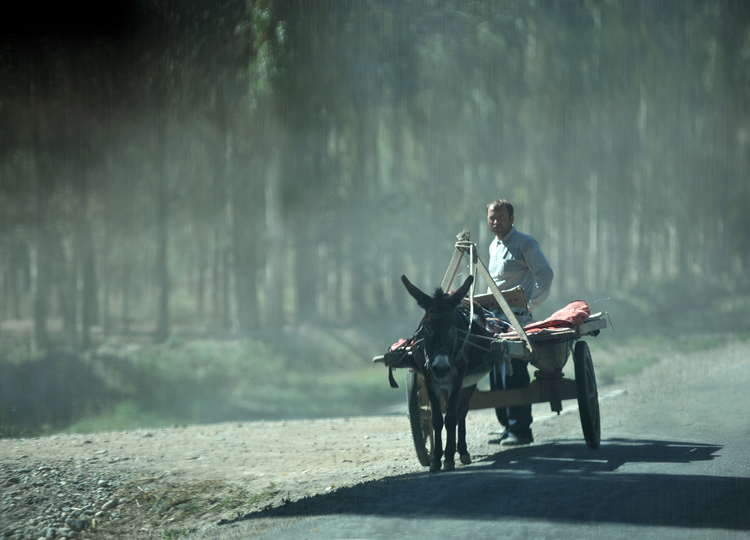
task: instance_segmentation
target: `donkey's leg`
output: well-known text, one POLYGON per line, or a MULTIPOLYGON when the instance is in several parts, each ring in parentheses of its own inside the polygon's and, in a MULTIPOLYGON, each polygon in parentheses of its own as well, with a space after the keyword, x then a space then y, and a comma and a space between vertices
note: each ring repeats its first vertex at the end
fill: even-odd
POLYGON ((459 415, 458 422, 458 447, 457 449, 459 454, 460 460, 463 465, 467 465, 471 463, 471 458, 467 448, 466 439, 466 413, 459 415))
POLYGON ((454 458, 456 449, 456 431, 457 421, 455 412, 449 412, 446 413, 445 419, 446 435, 445 460, 444 465, 446 471, 451 471, 455 469, 455 462, 454 458))
POLYGON ((442 439, 443 417, 441 407, 441 403, 439 391, 436 395, 434 391, 427 390, 431 406, 432 420, 432 425, 434 433, 434 446, 430 466, 430 472, 438 472, 441 468, 441 459, 443 455, 442 439))
POLYGON ((434 435, 434 446, 430 466, 430 472, 436 472, 440 471, 442 464, 441 459, 443 455, 442 440, 443 416, 438 402, 438 408, 435 409, 433 404, 432 420, 434 435))
POLYGON ((461 389, 461 381, 459 380, 452 386, 448 400, 445 418, 446 436, 445 459, 445 470, 455 470, 455 464, 456 441, 457 415, 460 403, 461 389))
POLYGON ((466 439, 466 419, 469 408, 469 401, 477 386, 473 386, 462 390, 457 416, 458 428, 458 445, 457 450, 459 454, 461 463, 467 465, 471 463, 471 458, 467 448, 466 439))

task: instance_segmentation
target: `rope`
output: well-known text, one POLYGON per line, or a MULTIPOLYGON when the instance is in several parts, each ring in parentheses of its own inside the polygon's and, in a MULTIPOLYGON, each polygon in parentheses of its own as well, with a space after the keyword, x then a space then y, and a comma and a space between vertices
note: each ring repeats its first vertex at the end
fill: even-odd
MULTIPOLYGON (((468 251, 469 257, 469 272, 472 277, 473 275, 473 280, 469 290, 469 298, 473 299, 477 280, 476 257, 476 245, 467 239, 461 239, 455 244, 455 248, 465 252, 468 251)), ((470 302, 470 325, 473 324, 474 318, 474 304, 472 299, 470 302)))
MULTIPOLYGON (((490 346, 486 347, 474 342, 470 343, 470 345, 488 354, 498 356, 500 357, 499 361, 497 360, 491 363, 487 361, 487 356, 485 356, 483 366, 479 366, 473 371, 477 371, 483 367, 494 367, 500 364, 505 365, 508 373, 512 376, 513 370, 510 357, 508 355, 508 349, 507 344, 504 340, 495 338, 488 336, 484 336, 473 334, 473 337, 490 342, 490 346)), ((465 342, 468 341, 468 335, 471 332, 466 332, 467 334, 465 342)))
MULTIPOLYGON (((474 337, 485 341, 490 342, 490 346, 486 347, 473 342, 470 345, 486 352, 496 353, 503 352, 507 351, 507 346, 505 346, 505 341, 501 339, 499 340, 496 338, 488 336, 482 336, 477 334, 473 334, 474 337), (503 344, 503 350, 499 351, 497 347, 493 348, 491 345, 501 343, 503 344)), ((457 330, 467 334, 467 342, 468 340, 468 335, 471 333, 463 330, 457 330)))
MULTIPOLYGON (((459 238, 455 245, 455 248, 464 252, 468 252, 469 258, 469 272, 474 278, 469 291, 469 322, 468 329, 464 331, 466 335, 460 351, 461 355, 465 355, 464 350, 470 334, 471 325, 475 324, 474 315, 474 294, 477 281, 477 259, 476 244, 468 239, 468 235, 459 238)), ((495 338, 473 334, 475 338, 491 342, 489 347, 482 346, 477 343, 473 342, 470 345, 487 353, 502 354, 505 356, 505 362, 508 362, 507 353, 507 346, 503 340, 499 342, 495 338), (503 343, 503 350, 499 351, 497 347, 492 348, 492 344, 503 343)))
MULTIPOLYGON (((457 358, 462 356, 464 361, 468 361, 465 355, 465 349, 470 334, 477 338, 490 342, 490 347, 485 347, 473 341, 470 345, 487 353, 504 355, 504 363, 510 362, 507 353, 507 346, 503 340, 498 340, 488 336, 483 336, 476 334, 471 334, 472 325, 475 324, 474 313, 474 294, 477 281, 478 268, 477 261, 478 255, 476 251, 476 244, 469 240, 468 232, 459 235, 458 240, 455 244, 456 249, 469 254, 469 272, 473 279, 472 283, 469 290, 469 318, 467 330, 457 329, 457 331, 463 334, 463 341, 461 346, 455 354, 457 358), (502 345, 502 350, 500 347, 492 345, 502 345)), ((414 342, 411 346, 416 347, 418 342, 414 342)), ((425 362, 428 361, 425 354, 425 362)))

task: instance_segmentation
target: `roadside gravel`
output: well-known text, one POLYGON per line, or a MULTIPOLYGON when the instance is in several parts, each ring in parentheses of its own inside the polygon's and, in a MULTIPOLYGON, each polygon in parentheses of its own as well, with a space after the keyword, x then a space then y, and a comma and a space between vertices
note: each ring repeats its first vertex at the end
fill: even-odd
POLYGON ((382 417, 273 422, 230 423, 162 429, 0 440, 0 537, 16 539, 65 538, 153 538, 174 537, 221 521, 229 521, 253 512, 374 479, 422 470, 413 457, 406 418, 386 416, 382 417))

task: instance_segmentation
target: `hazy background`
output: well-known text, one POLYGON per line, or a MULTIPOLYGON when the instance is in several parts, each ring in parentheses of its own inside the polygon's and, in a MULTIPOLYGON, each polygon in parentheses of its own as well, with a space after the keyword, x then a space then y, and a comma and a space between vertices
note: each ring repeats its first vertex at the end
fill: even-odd
POLYGON ((594 311, 608 311, 618 338, 656 333, 677 338, 689 333, 750 331, 750 214, 750 3, 739 1, 430 1, 133 0, 110 3, 97 13, 73 6, 20 7, 21 16, 3 21, 0 39, 0 334, 5 398, 0 420, 14 426, 31 400, 37 417, 52 418, 72 392, 56 370, 67 361, 72 387, 100 388, 101 396, 77 405, 70 418, 110 408, 115 390, 131 397, 130 408, 144 407, 146 386, 167 377, 150 398, 167 403, 183 396, 188 421, 296 413, 292 410, 262 411, 271 399, 315 384, 325 401, 336 387, 352 384, 330 378, 367 361, 416 326, 419 312, 398 281, 402 272, 427 291, 440 284, 458 231, 469 228, 486 262, 489 237, 484 217, 486 202, 502 196, 515 204, 517 228, 536 237, 556 273, 552 294, 538 315, 543 317, 573 299, 588 299, 594 311), (220 365, 230 357, 243 366, 208 383, 173 379, 220 365), (240 386, 229 411, 205 414, 225 388, 227 379, 240 386), (39 379, 55 372, 50 390, 39 390, 39 379))

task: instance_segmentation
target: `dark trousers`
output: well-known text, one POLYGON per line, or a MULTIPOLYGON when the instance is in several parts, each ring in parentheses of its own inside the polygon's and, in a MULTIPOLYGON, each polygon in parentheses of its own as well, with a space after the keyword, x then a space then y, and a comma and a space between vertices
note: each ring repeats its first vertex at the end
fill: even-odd
MULTIPOLYGON (((523 436, 528 435, 532 432, 530 428, 532 421, 532 408, 530 404, 526 405, 498 408, 495 409, 497 417, 500 423, 510 431, 516 435, 523 436)), ((505 375, 505 381, 503 381, 502 372, 502 366, 497 366, 490 374, 490 383, 491 389, 511 389, 528 387, 530 383, 530 378, 527 362, 517 359, 511 359, 511 365, 513 369, 513 374, 509 376, 505 375)))

